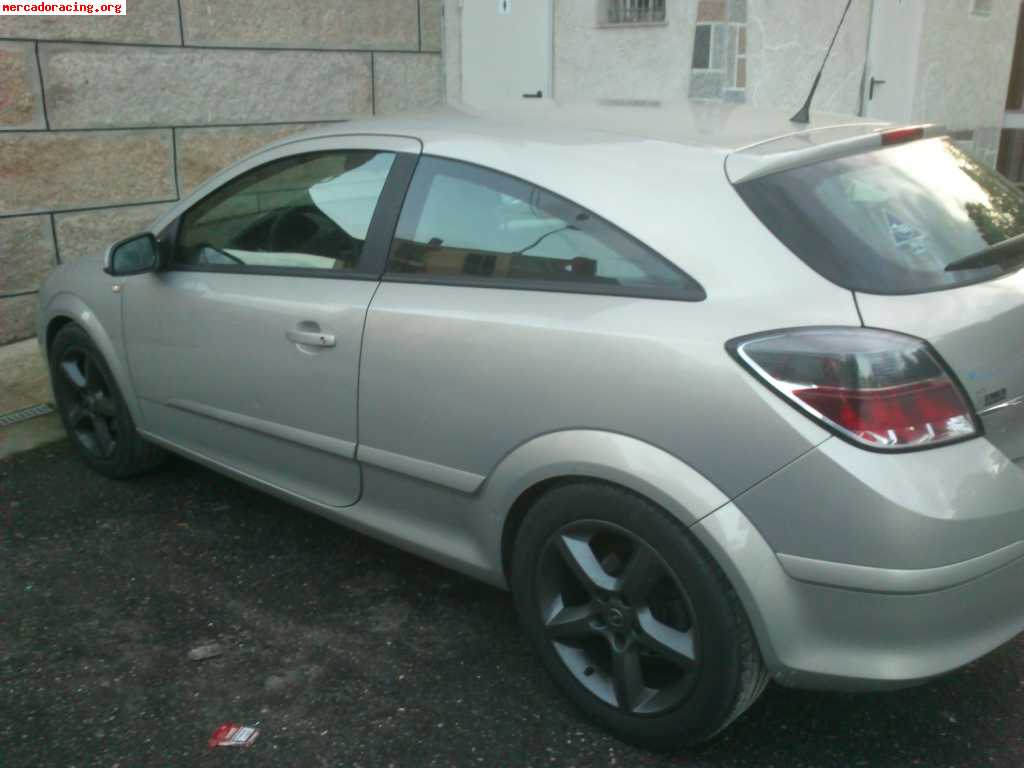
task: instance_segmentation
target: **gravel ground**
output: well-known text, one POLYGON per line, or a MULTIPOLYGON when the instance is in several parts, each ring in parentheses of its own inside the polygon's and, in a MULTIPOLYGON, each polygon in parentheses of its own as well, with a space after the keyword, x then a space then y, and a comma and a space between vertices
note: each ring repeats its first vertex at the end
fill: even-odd
POLYGON ((539 668, 519 632, 509 596, 292 508, 182 460, 132 482, 110 482, 87 471, 66 442, 0 460, 0 768, 51 766, 549 766, 664 766, 790 768, 809 766, 1021 766, 1024 762, 1024 639, 1016 641, 966 669, 924 687, 897 693, 850 695, 798 692, 775 687, 719 740, 697 751, 661 756, 627 747, 593 727, 567 706, 539 668), (261 724, 262 733, 249 750, 206 750, 206 738, 224 721, 261 724), (220 644, 220 656, 190 661, 189 650, 208 643, 220 644))

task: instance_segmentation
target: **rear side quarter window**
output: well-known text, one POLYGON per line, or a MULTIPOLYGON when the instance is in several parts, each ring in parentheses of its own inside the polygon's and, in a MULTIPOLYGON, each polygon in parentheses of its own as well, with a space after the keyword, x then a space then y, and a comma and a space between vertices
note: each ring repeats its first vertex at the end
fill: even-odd
POLYGON ((704 291, 696 281, 648 247, 600 217, 562 197, 520 179, 467 163, 426 156, 422 157, 410 185, 394 237, 387 270, 389 278, 511 288, 611 294, 695 301, 705 298, 704 291))

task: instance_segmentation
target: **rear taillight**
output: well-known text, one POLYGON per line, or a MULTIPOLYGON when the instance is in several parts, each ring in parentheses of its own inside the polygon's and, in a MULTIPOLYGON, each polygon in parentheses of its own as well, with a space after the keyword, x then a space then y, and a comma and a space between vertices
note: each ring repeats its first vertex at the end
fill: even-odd
POLYGON ((929 345, 918 339, 891 332, 858 328, 820 328, 776 332, 732 341, 728 348, 751 371, 798 408, 852 442, 875 449, 900 450, 935 446, 979 435, 978 421, 964 393, 929 345))

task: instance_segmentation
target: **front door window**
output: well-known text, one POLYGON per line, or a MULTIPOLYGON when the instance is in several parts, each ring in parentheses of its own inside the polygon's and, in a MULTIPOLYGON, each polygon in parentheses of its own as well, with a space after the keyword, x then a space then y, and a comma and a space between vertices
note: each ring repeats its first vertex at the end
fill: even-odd
POLYGON ((374 211, 395 157, 394 153, 351 150, 299 155, 272 162, 238 177, 203 200, 184 215, 174 263, 184 266, 215 267, 238 271, 288 269, 358 271, 363 249, 374 211))

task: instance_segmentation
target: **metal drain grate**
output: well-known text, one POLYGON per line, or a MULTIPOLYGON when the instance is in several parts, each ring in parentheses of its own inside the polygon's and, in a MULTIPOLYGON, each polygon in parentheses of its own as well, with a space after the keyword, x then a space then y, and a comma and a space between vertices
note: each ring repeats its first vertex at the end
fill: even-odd
POLYGON ((48 404, 39 404, 30 407, 11 412, 6 414, 0 415, 0 427, 4 427, 8 426, 37 417, 46 415, 54 412, 53 407, 48 404))

